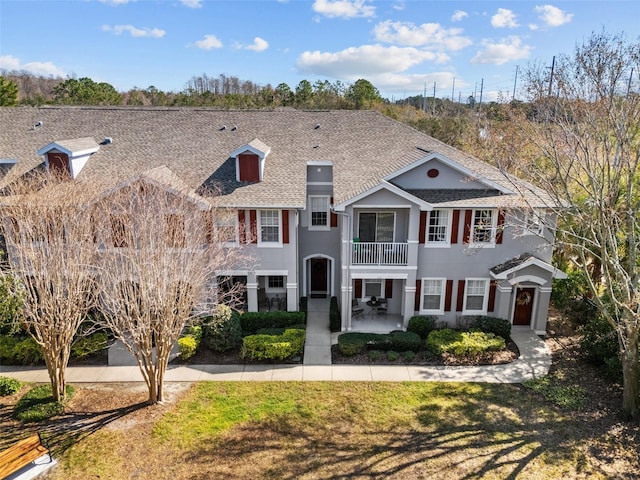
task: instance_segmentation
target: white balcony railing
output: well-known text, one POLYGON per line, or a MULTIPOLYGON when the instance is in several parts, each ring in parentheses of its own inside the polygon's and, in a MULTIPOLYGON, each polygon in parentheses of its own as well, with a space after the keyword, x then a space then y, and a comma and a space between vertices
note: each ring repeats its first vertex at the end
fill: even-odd
POLYGON ((396 243, 356 242, 352 242, 352 265, 407 265, 408 251, 408 243, 396 243))

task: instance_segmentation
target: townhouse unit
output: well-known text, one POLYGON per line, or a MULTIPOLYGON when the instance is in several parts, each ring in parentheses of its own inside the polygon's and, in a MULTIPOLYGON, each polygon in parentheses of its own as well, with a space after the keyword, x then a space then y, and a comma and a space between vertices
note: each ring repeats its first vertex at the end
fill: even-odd
POLYGON ((551 265, 554 236, 553 206, 543 192, 526 182, 383 115, 370 111, 299 111, 292 109, 261 111, 109 107, 0 108, 0 173, 5 186, 35 169, 64 171, 70 180, 97 178, 105 189, 129 184, 134 177, 174 192, 187 185, 195 195, 226 213, 213 219, 217 240, 230 249, 240 249, 252 258, 252 267, 218 272, 220 281, 212 287, 221 295, 231 283, 244 285, 244 308, 250 311, 274 308, 298 310, 300 297, 337 298, 340 306, 342 331, 365 329, 366 319, 376 317, 392 330, 405 327, 413 315, 433 315, 443 324, 455 325, 467 316, 488 315, 509 319, 515 325, 527 325, 539 334, 545 333, 552 281, 565 275, 551 265))

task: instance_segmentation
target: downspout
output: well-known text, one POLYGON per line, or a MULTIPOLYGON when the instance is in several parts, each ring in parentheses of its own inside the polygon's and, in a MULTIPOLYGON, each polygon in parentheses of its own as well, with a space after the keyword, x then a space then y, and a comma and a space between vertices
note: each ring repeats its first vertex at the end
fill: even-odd
MULTIPOLYGON (((343 316, 348 319, 345 326, 347 331, 351 331, 351 323, 352 319, 350 310, 353 293, 349 288, 351 284, 351 240, 350 240, 353 235, 352 226, 352 217, 349 213, 336 211, 334 205, 330 205, 330 210, 337 215, 346 217, 347 221, 347 240, 346 245, 348 246, 344 249, 344 253, 347 257, 346 267, 347 265, 346 273, 348 281, 346 285, 348 294, 347 297, 347 305, 342 305, 343 316)), ((340 275, 341 279, 341 293, 342 291, 342 275, 340 275)), ((341 235, 341 250, 342 248, 342 233, 341 235)), ((342 265, 340 265, 340 269, 342 272, 342 265)))

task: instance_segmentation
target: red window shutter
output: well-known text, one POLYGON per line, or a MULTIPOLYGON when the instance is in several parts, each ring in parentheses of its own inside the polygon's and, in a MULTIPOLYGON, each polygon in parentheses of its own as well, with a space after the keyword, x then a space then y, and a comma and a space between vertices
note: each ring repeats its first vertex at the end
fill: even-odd
POLYGON ((250 226, 250 237, 249 242, 252 243, 257 243, 257 214, 256 210, 250 210, 249 212, 250 226))
POLYGON ((464 228, 463 233, 463 242, 466 243, 470 243, 471 239, 471 235, 472 217, 473 211, 471 210, 465 210, 464 228))
POLYGON ((460 210, 456 209, 452 213, 451 235, 450 244, 457 244, 458 242, 459 228, 460 210))
POLYGON ((421 280, 417 279, 419 280, 416 280, 416 288, 414 306, 414 310, 419 311, 421 308, 421 298, 422 294, 421 289, 421 280))
POLYGON ((445 299, 445 303, 444 310, 448 312, 451 311, 452 303, 452 298, 453 280, 449 279, 446 282, 445 299))
MULTIPOLYGON (((338 224, 338 215, 332 211, 330 211, 330 227, 333 228, 337 228, 338 224)), ((334 205, 334 201, 333 197, 330 197, 330 206, 334 205)))
POLYGON ((239 236, 239 243, 242 244, 247 243, 246 234, 246 226, 245 211, 243 210, 238 210, 238 214, 239 236))
POLYGON ((362 288, 363 284, 362 279, 355 279, 354 282, 354 298, 362 298, 362 288))
POLYGON ((488 312, 494 312, 495 308, 496 286, 496 282, 491 280, 489 288, 488 305, 488 309, 487 307, 488 312))
POLYGON ((259 168, 259 159, 258 155, 252 154, 239 154, 238 157, 239 179, 241 181, 260 181, 259 168))
POLYGON ((289 210, 284 209, 286 210, 282 210, 282 230, 283 228, 282 237, 284 245, 289 243, 289 210))
POLYGON ((392 298, 393 294, 393 280, 391 279, 387 279, 386 278, 385 283, 384 297, 388 299, 388 298, 392 298))
POLYGON ((426 239, 426 235, 427 217, 428 212, 422 211, 420 213, 419 238, 419 242, 420 244, 424 244, 426 239))
POLYGON ((456 311, 461 311, 463 310, 464 302, 464 298, 465 280, 459 280, 458 283, 457 300, 456 307, 456 311))
POLYGON ((503 233, 505 218, 503 210, 499 210, 498 213, 497 225, 496 238, 496 244, 502 244, 503 240, 503 233))

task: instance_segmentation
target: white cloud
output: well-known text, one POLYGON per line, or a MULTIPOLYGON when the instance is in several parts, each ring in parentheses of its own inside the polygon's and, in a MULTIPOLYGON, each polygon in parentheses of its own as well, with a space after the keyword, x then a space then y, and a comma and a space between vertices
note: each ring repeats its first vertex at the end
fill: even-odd
POLYGON ((444 50, 455 51, 467 47, 473 43, 469 38, 461 36, 463 29, 449 29, 443 28, 439 23, 425 23, 417 26, 410 22, 394 22, 387 20, 376 25, 374 29, 375 38, 379 41, 407 46, 424 46, 444 50))
POLYGON ((253 44, 244 47, 245 49, 260 52, 265 50, 268 49, 269 45, 267 41, 259 37, 255 37, 254 40, 253 44))
POLYGON ((478 52, 471 60, 471 64, 488 64, 501 65, 514 60, 525 59, 529 57, 531 52, 531 47, 527 45, 523 45, 520 38, 516 36, 510 36, 497 43, 492 43, 487 41, 483 42, 484 49, 478 52))
POLYGON ((519 26, 517 22, 516 16, 514 12, 510 10, 502 8, 499 8, 496 14, 491 17, 491 26, 498 28, 514 28, 519 26))
POLYGON ((180 3, 189 8, 201 8, 202 6, 202 0, 180 0, 180 3))
POLYGON ((138 28, 131 25, 114 25, 116 26, 103 25, 102 30, 107 32, 111 32, 116 35, 120 35, 125 32, 130 34, 133 37, 145 37, 162 38, 166 33, 166 31, 156 28, 151 29, 146 27, 142 28, 138 28))
POLYGON ((450 19, 454 22, 460 21, 465 18, 469 16, 467 12, 460 10, 456 10, 450 19))
POLYGON ((405 8, 405 1, 403 0, 398 0, 397 2, 392 5, 392 8, 397 11, 403 11, 405 8))
POLYGON ((26 71, 36 75, 58 77, 65 77, 66 75, 62 69, 56 66, 51 62, 33 62, 23 63, 17 58, 10 55, 0 56, 0 70, 15 71, 26 71))
POLYGON ((296 65, 300 72, 335 78, 343 78, 354 79, 391 72, 401 72, 426 61, 445 61, 449 59, 446 55, 425 51, 410 47, 387 47, 376 44, 350 48, 337 52, 306 51, 297 58, 296 65))
POLYGON ((570 22, 575 14, 569 14, 556 7, 552 5, 543 5, 541 6, 535 6, 535 12, 539 13, 539 17, 547 26, 552 27, 557 27, 570 22))
POLYGON ((195 44, 198 48, 205 50, 210 50, 216 48, 221 48, 223 45, 221 41, 214 35, 204 35, 204 39, 196 41, 195 44))
POLYGON ((375 15, 375 7, 364 4, 368 0, 315 0, 312 7, 315 12, 330 18, 339 17, 347 18, 362 17, 371 17, 375 15))

